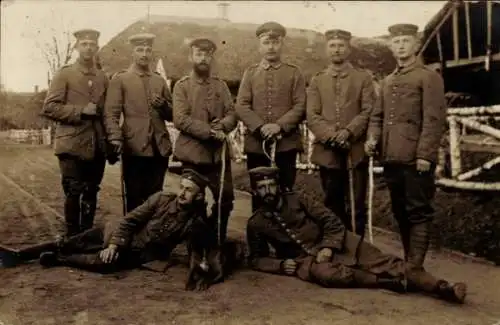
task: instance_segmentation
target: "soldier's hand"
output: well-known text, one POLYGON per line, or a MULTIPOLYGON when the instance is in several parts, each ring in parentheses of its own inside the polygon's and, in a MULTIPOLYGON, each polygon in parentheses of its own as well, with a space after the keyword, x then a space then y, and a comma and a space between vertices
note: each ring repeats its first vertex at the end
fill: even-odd
POLYGON ((219 131, 224 131, 224 127, 223 126, 220 122, 220 119, 214 119, 211 123, 210 125, 212 130, 219 131))
POLYGON ((337 145, 343 148, 348 141, 350 137, 350 132, 346 129, 342 129, 337 132, 334 140, 337 145))
POLYGON ((119 254, 118 252, 118 248, 116 245, 112 244, 111 244, 105 249, 100 251, 99 254, 100 259, 105 263, 109 263, 108 264, 113 262, 117 259, 119 254))
POLYGON ((119 155, 121 154, 123 149, 123 145, 122 141, 118 140, 113 140, 109 142, 112 145, 113 149, 113 153, 117 155, 119 155))
POLYGON ((292 275, 295 274, 297 267, 297 262, 294 261, 296 260, 291 259, 287 259, 283 261, 282 266, 283 272, 288 275, 292 275))
POLYGON ((157 108, 163 106, 165 102, 165 100, 161 95, 155 94, 152 99, 151 102, 151 104, 153 108, 157 108))
POLYGON ((94 116, 97 115, 97 105, 94 103, 90 102, 83 108, 82 113, 82 114, 90 116, 94 116))
POLYGON ((428 161, 424 159, 417 159, 416 164, 416 166, 417 172, 421 173, 425 173, 430 171, 431 166, 431 162, 428 161))
POLYGON ((331 259, 333 255, 333 251, 329 248, 322 248, 318 253, 316 257, 316 262, 319 263, 327 262, 331 261, 331 259))
POLYGON ((222 131, 217 131, 212 129, 211 132, 212 137, 221 142, 225 141, 226 137, 225 133, 222 131))
POLYGON ((377 142, 375 140, 371 139, 370 139, 365 142, 365 153, 369 156, 374 156, 376 153, 377 142))

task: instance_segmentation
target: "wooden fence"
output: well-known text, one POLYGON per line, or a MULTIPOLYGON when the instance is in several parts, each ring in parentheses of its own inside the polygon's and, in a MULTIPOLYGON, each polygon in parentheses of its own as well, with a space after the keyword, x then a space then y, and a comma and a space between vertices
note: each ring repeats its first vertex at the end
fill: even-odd
POLYGON ((45 129, 12 129, 8 131, 7 139, 11 142, 21 144, 47 145, 51 145, 51 128, 47 128, 45 129))

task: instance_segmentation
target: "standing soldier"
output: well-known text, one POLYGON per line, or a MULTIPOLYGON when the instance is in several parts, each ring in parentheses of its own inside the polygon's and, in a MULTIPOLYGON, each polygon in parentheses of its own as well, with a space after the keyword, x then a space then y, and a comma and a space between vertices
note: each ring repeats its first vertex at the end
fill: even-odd
POLYGON ((52 80, 41 114, 57 123, 55 134, 55 153, 59 160, 59 164, 62 176, 62 186, 65 194, 64 211, 66 227, 66 236, 73 236, 93 226, 99 188, 105 168, 105 159, 106 142, 102 120, 102 113, 108 80, 103 72, 95 68, 94 58, 98 49, 98 40, 100 32, 89 29, 75 31, 74 35, 77 41, 75 46, 79 54, 77 61, 73 64, 62 67, 52 80))
POLYGON ((391 42, 391 48, 398 64, 396 70, 381 82, 380 95, 370 120, 365 151, 370 155, 374 155, 379 145, 380 159, 384 166, 384 176, 390 192, 393 213, 399 225, 406 260, 411 267, 422 268, 430 240, 430 229, 434 211, 431 203, 435 193, 434 174, 437 157, 437 153, 444 130, 446 115, 443 79, 439 74, 425 67, 417 58, 415 54, 418 47, 417 26, 408 24, 400 24, 389 27, 391 42))
POLYGON ((128 69, 118 73, 111 79, 105 106, 105 123, 108 133, 108 138, 117 154, 122 154, 123 176, 126 192, 126 212, 130 211, 144 202, 149 196, 162 189, 172 147, 169 134, 166 127, 165 121, 171 121, 171 95, 165 80, 158 74, 151 71, 150 66, 152 59, 152 47, 155 36, 151 34, 138 34, 128 38, 133 48, 133 63, 128 69), (121 113, 123 116, 123 126, 119 125, 121 113))
POLYGON ((176 142, 174 155, 185 167, 199 172, 210 180, 210 188, 216 202, 213 206, 211 219, 216 225, 220 186, 224 185, 221 200, 220 235, 221 244, 225 241, 228 220, 233 207, 234 194, 229 153, 226 149, 226 155, 222 158, 222 146, 227 134, 236 127, 236 119, 232 97, 228 87, 225 82, 211 75, 211 67, 216 45, 209 39, 200 38, 192 41, 190 45, 190 60, 193 66, 191 73, 178 81, 174 86, 173 95, 174 125, 180 132, 176 142), (225 159, 224 184, 220 184, 222 161, 225 159))
POLYGON ((353 231, 350 219, 346 209, 346 200, 350 186, 354 189, 355 215, 355 229, 357 234, 364 235, 366 220, 366 207, 365 203, 368 168, 364 151, 364 146, 369 118, 373 106, 374 96, 374 90, 372 78, 368 72, 353 67, 347 60, 350 50, 351 33, 343 30, 330 30, 325 33, 326 41, 326 52, 331 61, 330 66, 312 78, 307 94, 307 118, 308 126, 316 138, 311 158, 312 162, 320 166, 320 174, 325 195, 325 205, 339 216, 347 228, 353 231))
MULTIPOLYGON (((260 41, 260 52, 263 57, 262 61, 247 68, 243 75, 238 94, 236 106, 236 113, 248 129, 245 141, 245 152, 247 156, 247 168, 251 169, 261 166, 269 166, 271 162, 262 149, 263 140, 277 140, 276 151, 276 164, 280 169, 280 185, 284 191, 291 191, 294 185, 296 176, 296 155, 303 150, 299 125, 304 118, 306 97, 304 77, 298 67, 281 61, 283 39, 286 35, 286 29, 281 25, 275 22, 266 22, 256 30, 256 34, 260 41)), ((252 198, 252 210, 257 209, 256 201, 252 198)))

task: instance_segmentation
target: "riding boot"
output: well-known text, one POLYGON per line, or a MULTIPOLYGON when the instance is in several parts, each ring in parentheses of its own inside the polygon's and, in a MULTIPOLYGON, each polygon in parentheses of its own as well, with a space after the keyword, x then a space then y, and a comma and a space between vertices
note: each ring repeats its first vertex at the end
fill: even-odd
POLYGON ((408 259, 408 263, 411 268, 422 268, 424 263, 425 257, 429 246, 430 240, 430 222, 423 222, 425 223, 416 224, 412 225, 409 232, 409 242, 408 259))
POLYGON ((410 227, 408 222, 406 221, 401 221, 401 219, 398 223, 399 228, 400 232, 400 236, 403 247, 404 253, 404 260, 408 262, 409 251, 410 241, 409 243, 410 237, 410 227))
POLYGON ((38 259, 40 255, 44 252, 58 252, 58 251, 62 244, 62 238, 57 240, 43 243, 30 246, 25 248, 18 251, 18 255, 21 261, 25 261, 34 260, 38 259))
POLYGON ((52 252, 46 252, 40 255, 40 264, 45 267, 49 267, 64 266, 76 268, 93 272, 105 273, 114 272, 117 268, 115 263, 105 263, 102 261, 97 253, 89 254, 77 254, 65 256, 52 252))
POLYGON ((80 195, 69 195, 65 197, 64 207, 64 211, 66 227, 66 236, 69 237, 73 236, 81 232, 80 225, 80 195))
POLYGON ((467 287, 465 283, 460 282, 452 284, 444 280, 439 280, 435 288, 435 292, 440 298, 449 302, 463 304, 467 293, 467 287))
POLYGON ((92 228, 93 227, 96 209, 97 204, 96 200, 83 200, 82 198, 81 207, 81 218, 80 225, 81 231, 85 231, 92 228))

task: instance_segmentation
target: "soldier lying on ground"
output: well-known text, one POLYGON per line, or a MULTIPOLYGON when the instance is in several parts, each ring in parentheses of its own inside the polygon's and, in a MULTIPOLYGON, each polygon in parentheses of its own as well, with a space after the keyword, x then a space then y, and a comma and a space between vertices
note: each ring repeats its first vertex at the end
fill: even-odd
POLYGON ((253 191, 263 204, 248 221, 247 230, 247 237, 250 253, 249 262, 253 269, 264 272, 279 274, 294 275, 301 279, 327 287, 370 287, 387 289, 398 292, 417 291, 432 295, 451 302, 463 303, 466 295, 466 285, 462 283, 452 284, 445 280, 436 278, 422 268, 407 268, 403 259, 382 252, 376 247, 364 241, 358 236, 346 230, 341 220, 321 204, 292 192, 283 194, 277 185, 278 169, 271 167, 258 167, 249 171, 253 191), (276 256, 272 258, 269 251, 269 244, 275 248, 276 256))
POLYGON ((0 262, 6 265, 18 262, 40 258, 40 263, 45 267, 60 266, 69 266, 101 273, 108 273, 120 270, 135 268, 154 260, 168 258, 172 250, 180 243, 187 238, 194 224, 201 225, 206 217, 205 188, 209 181, 201 175, 191 170, 185 170, 181 179, 179 195, 170 193, 158 192, 149 197, 144 203, 113 224, 109 223, 102 227, 95 227, 85 232, 58 242, 51 242, 34 246, 18 251, 0 250, 0 262))

